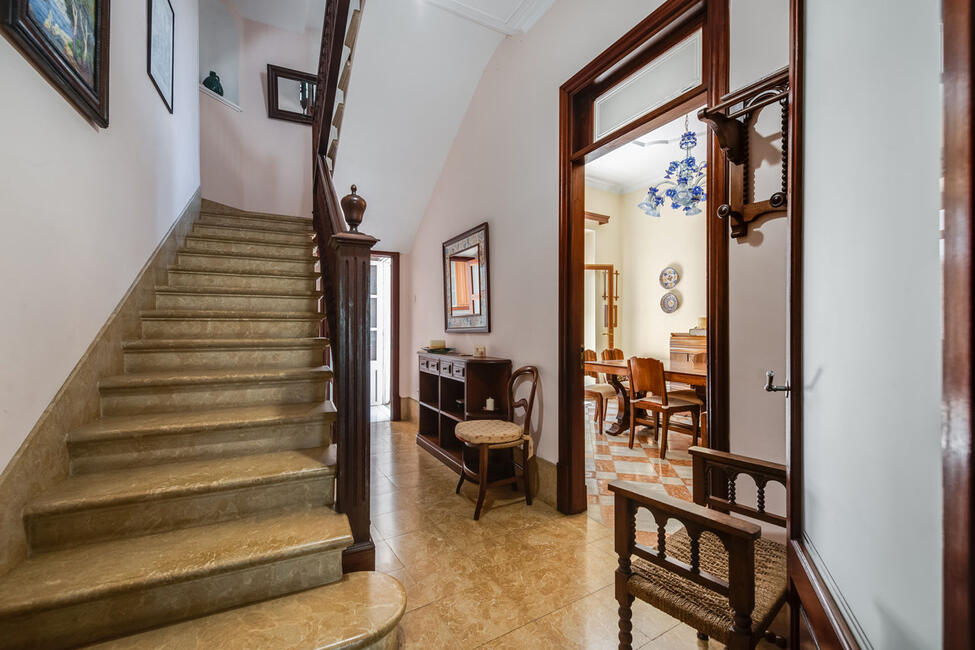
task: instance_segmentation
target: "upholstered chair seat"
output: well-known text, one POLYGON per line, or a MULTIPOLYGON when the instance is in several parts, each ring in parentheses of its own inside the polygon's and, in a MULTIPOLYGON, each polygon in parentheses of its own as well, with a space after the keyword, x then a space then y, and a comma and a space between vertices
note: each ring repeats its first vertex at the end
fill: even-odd
MULTIPOLYGON (((695 405, 700 406, 704 403, 695 395, 685 396, 668 393, 666 404, 672 407, 688 406, 695 405)), ((635 408, 643 408, 650 405, 663 406, 663 401, 661 396, 655 395, 649 395, 645 397, 634 401, 633 404, 635 408)), ((687 391, 692 393, 694 391, 687 391)))

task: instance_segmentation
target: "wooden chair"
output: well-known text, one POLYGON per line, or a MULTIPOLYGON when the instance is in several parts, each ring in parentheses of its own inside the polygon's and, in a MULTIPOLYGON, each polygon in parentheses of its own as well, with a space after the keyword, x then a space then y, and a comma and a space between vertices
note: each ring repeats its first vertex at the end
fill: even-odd
MULTIPOLYGON (((584 370, 584 376, 595 378, 596 383, 584 385, 585 399, 595 401, 595 411, 593 419, 597 424, 597 433, 603 433, 607 407, 610 399, 615 399, 619 402, 619 396, 613 386, 605 382, 600 382, 599 372, 584 370)), ((595 351, 585 348, 583 355, 584 362, 597 360, 595 351)))
POLYGON ((538 380, 538 369, 533 366, 525 366, 516 370, 509 379, 507 385, 508 397, 508 410, 505 420, 471 420, 458 423, 455 428, 455 436, 467 446, 478 450, 478 466, 476 470, 463 465, 456 491, 458 495, 466 478, 479 485, 479 492, 473 519, 478 521, 488 488, 521 482, 524 490, 527 505, 532 505, 529 471, 529 463, 534 451, 530 430, 531 420, 538 380), (492 482, 488 480, 489 455, 491 450, 508 449, 522 446, 522 465, 517 464, 512 455, 512 472, 510 476, 492 482), (515 401, 516 382, 523 376, 530 382, 529 398, 515 401), (514 412, 516 408, 524 409, 524 425, 514 423, 514 412), (517 470, 521 471, 520 477, 517 470))
POLYGON ((625 358, 624 354, 622 350, 617 348, 608 348, 601 351, 601 356, 602 360, 622 360, 625 358))
POLYGON ((732 650, 753 649, 763 638, 785 648, 785 639, 767 630, 787 598, 786 546, 762 537, 760 525, 726 514, 733 512, 785 528, 787 518, 765 511, 765 486, 771 481, 786 485, 786 466, 692 446, 694 503, 651 492, 646 484, 616 480, 609 485, 615 496, 615 549, 618 555, 615 591, 619 606, 619 650, 632 649, 632 602, 637 597, 697 630, 699 639, 714 638, 732 650), (636 514, 639 507, 649 510, 657 525, 657 548, 636 544, 636 514), (735 480, 740 474, 752 477, 758 490, 757 508, 735 502, 735 480), (726 497, 711 494, 709 487, 724 478, 728 487, 726 497), (679 521, 685 527, 667 537, 664 525, 671 519, 679 521))
POLYGON ((694 444, 697 444, 700 433, 700 415, 703 404, 697 396, 668 394, 662 361, 651 358, 632 357, 629 361, 630 381, 629 391, 630 399, 630 428, 629 447, 632 448, 635 440, 635 428, 637 424, 653 425, 655 438, 659 442, 660 458, 666 458, 669 422, 673 413, 687 412, 691 414, 694 432, 694 444), (654 414, 654 421, 638 415, 640 409, 654 414), (660 424, 661 414, 663 418, 662 430, 660 424))

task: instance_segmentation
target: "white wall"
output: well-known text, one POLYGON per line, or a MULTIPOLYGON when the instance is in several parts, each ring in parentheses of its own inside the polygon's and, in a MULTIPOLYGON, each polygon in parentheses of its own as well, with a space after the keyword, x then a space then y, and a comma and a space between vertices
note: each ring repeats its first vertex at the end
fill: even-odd
POLYGON ((805 531, 821 571, 831 580, 834 593, 864 648, 935 648, 941 646, 942 566, 940 415, 941 383, 941 305, 939 241, 941 111, 939 5, 925 0, 898 1, 895 12, 883 0, 818 0, 806 4, 804 272, 804 492, 805 531), (897 111, 878 111, 875 107, 895 105, 897 111))
MULTIPOLYGON (((783 393, 768 393, 763 389, 766 369, 775 371, 777 383, 784 383, 787 375, 787 295, 788 223, 784 216, 753 221, 745 238, 729 240, 729 439, 732 452, 780 463, 785 463, 787 404, 783 393)), ((730 87, 735 90, 788 65, 788 0, 731 0, 730 87)), ((781 188, 781 128, 779 105, 772 105, 758 113, 750 139, 750 157, 754 174, 751 200, 765 200, 781 188)), ((784 490, 770 485, 767 502, 770 511, 785 515, 784 490)), ((738 481, 740 498, 747 503, 754 493, 754 484, 743 478, 738 481)))
POLYGON ((200 0, 199 30, 201 35, 199 46, 199 70, 198 79, 201 83, 208 75, 210 71, 215 71, 220 78, 225 98, 234 103, 239 105, 240 24, 242 19, 230 11, 222 0, 200 0))
POLYGON ((512 358, 515 365, 536 364, 540 371, 538 456, 553 462, 557 461, 558 415, 558 296, 558 87, 661 3, 642 0, 619 0, 612 11, 586 0, 559 0, 526 35, 504 39, 487 66, 457 134, 404 266, 412 277, 412 295, 405 296, 406 318, 412 321, 410 334, 404 333, 402 386, 415 398, 417 389, 416 350, 432 338, 443 338, 441 242, 485 220, 490 224, 492 334, 485 335, 446 335, 448 341, 466 353, 476 344, 486 344, 489 354, 512 358))
POLYGON ((0 67, 6 91, 0 104, 0 221, 4 225, 0 245, 0 303, 4 307, 0 328, 0 468, 5 466, 136 277, 140 269, 199 187, 199 118, 197 40, 197 0, 174 0, 176 41, 175 48, 174 112, 171 116, 146 73, 146 2, 114 2, 111 18, 110 127, 103 130, 90 125, 6 39, 0 39, 0 67))
POLYGON ((266 70, 268 63, 311 73, 317 72, 321 30, 308 30, 300 34, 240 18, 240 112, 208 96, 200 94, 202 197, 247 210, 309 216, 312 210, 312 131, 310 125, 267 118, 266 70))

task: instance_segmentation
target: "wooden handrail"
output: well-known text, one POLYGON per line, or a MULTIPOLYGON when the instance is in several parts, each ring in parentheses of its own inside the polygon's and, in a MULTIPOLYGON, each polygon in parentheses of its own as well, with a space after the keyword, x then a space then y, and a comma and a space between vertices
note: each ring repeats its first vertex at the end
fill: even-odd
POLYGON ((347 515, 354 542, 343 554, 344 572, 375 569, 375 548, 370 532, 370 398, 368 332, 370 251, 378 240, 357 230, 366 205, 353 186, 350 194, 339 200, 325 156, 335 98, 350 0, 327 0, 318 75, 318 89, 313 124, 313 220, 317 238, 320 263, 322 302, 333 372, 332 399, 336 409, 333 437, 336 447, 336 510, 347 515))

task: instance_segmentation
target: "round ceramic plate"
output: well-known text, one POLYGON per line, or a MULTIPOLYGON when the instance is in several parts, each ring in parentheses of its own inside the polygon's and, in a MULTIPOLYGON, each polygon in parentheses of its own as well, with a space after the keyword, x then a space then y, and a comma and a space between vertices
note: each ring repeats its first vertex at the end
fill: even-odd
POLYGON ((673 289, 678 283, 680 279, 680 276, 678 272, 674 267, 668 266, 661 271, 659 278, 660 285, 666 289, 673 289))
POLYGON ((674 293, 668 292, 661 298, 660 305, 662 310, 666 313, 674 313, 679 307, 679 297, 674 293))

